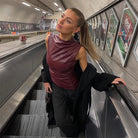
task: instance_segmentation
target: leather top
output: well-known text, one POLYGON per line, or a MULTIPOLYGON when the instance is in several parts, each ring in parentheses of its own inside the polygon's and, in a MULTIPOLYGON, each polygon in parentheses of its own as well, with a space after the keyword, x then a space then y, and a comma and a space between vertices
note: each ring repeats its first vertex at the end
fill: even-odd
POLYGON ((47 62, 49 66, 49 69, 52 81, 58 86, 66 89, 70 89, 72 90, 77 88, 79 82, 76 75, 74 71, 74 67, 76 63, 76 61, 75 59, 78 52, 81 46, 81 45, 72 38, 71 40, 67 41, 62 40, 58 35, 54 35, 52 33, 49 37, 48 42, 47 57, 47 62))

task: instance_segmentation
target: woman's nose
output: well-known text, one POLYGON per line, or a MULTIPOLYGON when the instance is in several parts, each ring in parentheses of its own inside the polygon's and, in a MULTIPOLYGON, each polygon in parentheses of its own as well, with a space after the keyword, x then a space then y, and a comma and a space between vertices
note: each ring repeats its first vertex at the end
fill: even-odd
POLYGON ((63 24, 65 19, 63 18, 62 17, 59 21, 60 24, 63 24))

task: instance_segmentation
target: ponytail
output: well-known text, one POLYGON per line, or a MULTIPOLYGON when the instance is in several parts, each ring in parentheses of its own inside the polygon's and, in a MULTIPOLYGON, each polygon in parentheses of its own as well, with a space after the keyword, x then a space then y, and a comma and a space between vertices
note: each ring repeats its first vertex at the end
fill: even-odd
POLYGON ((75 8, 70 8, 72 11, 76 13, 76 16, 77 14, 79 18, 78 21, 78 27, 80 27, 80 43, 86 50, 93 59, 99 61, 99 57, 95 50, 94 45, 92 43, 91 38, 89 34, 88 26, 86 20, 85 21, 84 16, 81 11, 75 8))
POLYGON ((84 47, 91 57, 95 60, 99 61, 99 56, 95 50, 94 46, 93 46, 91 38, 89 34, 88 26, 86 21, 84 21, 84 23, 80 29, 80 43, 83 47, 84 45, 84 47))

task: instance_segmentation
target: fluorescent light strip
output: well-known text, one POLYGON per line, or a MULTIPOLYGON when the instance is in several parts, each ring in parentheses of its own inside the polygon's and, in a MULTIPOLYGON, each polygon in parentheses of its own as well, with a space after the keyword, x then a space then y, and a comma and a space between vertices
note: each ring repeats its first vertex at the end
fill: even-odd
POLYGON ((59 8, 60 11, 63 11, 61 10, 63 9, 59 8))
POLYGON ((42 13, 46 14, 45 10, 44 12, 43 10, 42 13))
POLYGON ((22 2, 22 4, 27 6, 29 7, 32 6, 24 2, 22 2))
POLYGON ((54 2, 54 5, 58 7, 58 4, 54 2))
POLYGON ((35 10, 40 11, 40 9, 36 8, 34 8, 35 10))

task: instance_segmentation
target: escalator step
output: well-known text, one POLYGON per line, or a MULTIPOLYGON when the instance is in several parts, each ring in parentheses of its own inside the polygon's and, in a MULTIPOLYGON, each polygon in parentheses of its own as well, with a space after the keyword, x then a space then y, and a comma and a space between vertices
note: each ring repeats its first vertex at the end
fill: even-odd
POLYGON ((46 115, 46 105, 45 100, 27 100, 24 107, 20 113, 21 114, 33 114, 46 115))
POLYGON ((0 138, 51 138, 47 136, 45 136, 43 137, 39 136, 3 136, 0 138))
POLYGON ((45 100, 46 93, 45 90, 34 90, 32 93, 31 98, 28 100, 45 100))
POLYGON ((60 133, 58 128, 57 127, 55 128, 48 128, 47 124, 48 120, 49 119, 45 116, 43 115, 39 116, 41 115, 18 115, 15 119, 14 121, 8 129, 6 133, 6 135, 15 136, 13 135, 18 136, 50 136, 48 137, 54 136, 58 136, 56 137, 60 136, 60 133))

